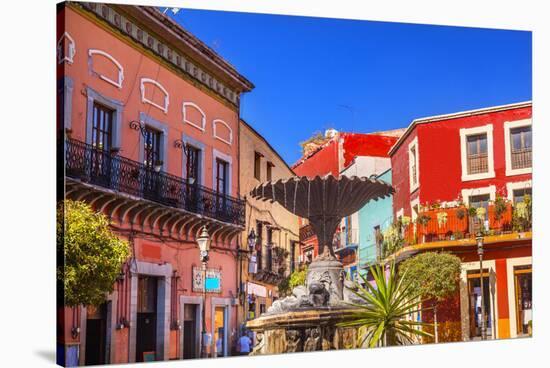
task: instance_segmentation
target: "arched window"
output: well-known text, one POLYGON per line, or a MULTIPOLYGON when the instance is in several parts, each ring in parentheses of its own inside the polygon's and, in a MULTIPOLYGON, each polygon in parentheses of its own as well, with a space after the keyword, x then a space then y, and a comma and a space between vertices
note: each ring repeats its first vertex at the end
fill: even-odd
POLYGON ((74 56, 76 52, 76 46, 75 42, 68 32, 64 32, 57 44, 57 55, 58 65, 66 61, 70 64, 73 64, 74 56))
POLYGON ((152 105, 160 109, 166 114, 168 110, 169 100, 169 94, 165 88, 158 82, 152 79, 148 78, 142 78, 140 86, 141 92, 141 98, 143 103, 147 103, 152 105), (154 99, 156 91, 160 91, 163 95, 162 101, 154 99))
POLYGON ((217 119, 213 120, 213 134, 214 138, 219 140, 229 145, 231 145, 233 141, 232 129, 230 127, 226 122, 220 119, 217 119))
POLYGON ((183 119, 184 123, 190 124, 192 126, 204 132, 206 123, 206 116, 202 109, 197 105, 191 102, 183 102, 183 119))
POLYGON ((89 63, 92 73, 96 75, 101 79, 111 84, 112 84, 118 88, 122 88, 122 82, 124 78, 124 70, 121 64, 112 56, 106 52, 101 50, 95 49, 89 49, 89 63), (113 72, 111 65, 113 65, 116 67, 116 71, 113 72), (95 55, 102 57, 100 58, 96 58, 95 55))

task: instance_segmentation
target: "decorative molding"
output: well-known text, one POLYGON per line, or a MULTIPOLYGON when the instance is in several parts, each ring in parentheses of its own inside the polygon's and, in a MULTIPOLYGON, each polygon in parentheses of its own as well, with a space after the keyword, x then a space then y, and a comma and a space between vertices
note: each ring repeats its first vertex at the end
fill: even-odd
POLYGON ((506 176, 511 176, 515 175, 528 174, 532 173, 532 167, 526 168, 516 169, 512 169, 511 148, 511 140, 510 133, 511 129, 522 127, 531 126, 533 121, 529 118, 530 119, 526 119, 514 121, 506 121, 504 124, 504 132, 505 152, 506 176))
POLYGON ((219 140, 229 145, 232 145, 233 141, 233 132, 230 126, 224 121, 220 119, 214 119, 212 123, 213 127, 213 134, 214 138, 219 140), (223 125, 228 129, 229 133, 229 141, 217 135, 216 126, 219 123, 223 125))
POLYGON ((487 124, 487 125, 470 128, 464 128, 460 129, 461 160, 462 176, 462 181, 468 181, 486 179, 495 177, 494 164, 493 131, 493 124, 487 124), (467 136, 482 134, 486 132, 487 138, 488 171, 486 173, 470 174, 468 173, 467 162, 467 136))
POLYGON ((101 79, 111 84, 112 84, 118 88, 122 88, 122 84, 124 77, 124 69, 120 63, 111 55, 104 51, 97 49, 89 49, 88 53, 90 70, 92 73, 97 75, 101 79), (103 56, 112 62, 118 69, 118 79, 119 80, 115 81, 101 74, 94 71, 93 68, 93 55, 99 55, 103 56))
POLYGON ((70 64, 72 64, 74 60, 74 56, 76 53, 76 44, 74 40, 68 32, 64 32, 58 41, 57 46, 57 55, 58 65, 66 61, 70 64), (68 55, 65 55, 65 48, 64 41, 65 39, 69 40, 68 55))
POLYGON ((145 78, 141 78, 140 84, 141 98, 142 102, 150 104, 162 110, 166 115, 168 111, 169 101, 169 94, 167 90, 158 82, 152 79, 143 77, 145 78), (145 84, 148 83, 153 84, 161 90, 164 94, 164 106, 159 105, 153 101, 146 98, 145 93, 145 84))
POLYGON ((507 198, 512 202, 514 198, 513 193, 514 190, 529 188, 532 188, 532 181, 530 180, 525 180, 527 181, 516 182, 512 182, 506 183, 507 194, 507 198))
POLYGON ((83 2, 73 4, 92 12, 99 18, 107 22, 111 26, 130 38, 135 42, 157 55, 185 74, 206 87, 237 107, 239 100, 239 94, 207 72, 199 67, 174 48, 169 47, 165 44, 161 42, 154 36, 114 9, 106 4, 83 2))
POLYGON ((205 131, 206 123, 206 115, 202 109, 199 106, 192 102, 185 102, 182 104, 183 122, 188 124, 202 131, 203 132, 205 131), (187 107, 191 107, 195 109, 202 115, 201 124, 200 126, 198 125, 194 122, 188 119, 187 112, 187 107))

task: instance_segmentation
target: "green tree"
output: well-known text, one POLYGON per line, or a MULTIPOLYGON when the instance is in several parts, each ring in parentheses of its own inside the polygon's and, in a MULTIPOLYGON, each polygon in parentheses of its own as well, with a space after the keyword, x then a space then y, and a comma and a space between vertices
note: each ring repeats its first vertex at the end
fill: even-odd
POLYGON ((57 216, 57 242, 58 252, 62 252, 64 259, 57 267, 57 277, 64 287, 65 305, 69 306, 86 305, 100 305, 105 299, 106 295, 113 290, 114 284, 123 264, 128 258, 130 254, 130 249, 127 242, 118 238, 110 229, 108 219, 102 213, 96 213, 84 202, 66 200, 59 204, 57 216))
POLYGON ((294 271, 292 274, 285 278, 280 282, 278 286, 278 290, 281 295, 290 295, 295 287, 301 285, 305 285, 307 273, 307 267, 303 267, 294 271))
POLYGON ((420 296, 412 286, 410 280, 398 274, 392 261, 387 277, 383 266, 377 264, 369 268, 374 279, 375 285, 371 285, 364 275, 360 274, 366 288, 359 286, 357 291, 352 290, 356 295, 364 300, 365 304, 348 303, 359 309, 347 320, 338 324, 342 327, 359 327, 361 339, 360 346, 366 343, 369 347, 382 346, 401 345, 414 343, 414 337, 427 336, 433 336, 419 328, 430 324, 408 320, 407 317, 412 313, 422 311, 418 308, 420 296))
POLYGON ((461 261, 459 257, 448 253, 426 252, 410 258, 400 264, 399 272, 411 285, 415 292, 425 299, 433 301, 435 333, 435 342, 438 342, 437 309, 437 304, 455 293, 458 287, 461 269, 461 261))

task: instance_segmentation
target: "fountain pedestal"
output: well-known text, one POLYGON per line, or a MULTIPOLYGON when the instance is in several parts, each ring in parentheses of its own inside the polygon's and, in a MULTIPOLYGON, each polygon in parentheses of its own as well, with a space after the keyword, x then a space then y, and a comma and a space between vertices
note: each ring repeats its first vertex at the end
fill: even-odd
POLYGON ((362 177, 336 177, 329 175, 322 178, 318 176, 314 178, 299 177, 263 183, 250 192, 251 197, 260 200, 277 202, 293 214, 308 219, 318 240, 321 254, 309 265, 305 286, 298 286, 293 291, 293 295, 274 302, 265 314, 256 319, 247 322, 247 327, 256 332, 256 343, 252 355, 353 348, 358 347, 358 329, 350 327, 338 327, 339 323, 351 318, 358 309, 349 303, 359 304, 364 301, 352 292, 358 288, 350 281, 344 281, 345 275, 342 264, 334 256, 332 245, 334 234, 342 218, 358 211, 370 200, 383 198, 395 192, 389 183, 362 177))

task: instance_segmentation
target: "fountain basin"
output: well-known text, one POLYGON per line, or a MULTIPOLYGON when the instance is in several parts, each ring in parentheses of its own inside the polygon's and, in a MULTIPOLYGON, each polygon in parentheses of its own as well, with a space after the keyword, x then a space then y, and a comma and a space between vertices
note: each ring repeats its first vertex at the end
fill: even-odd
POLYGON ((347 305, 337 306, 315 307, 282 313, 264 315, 247 323, 246 327, 256 333, 256 344, 251 355, 258 355, 328 350, 341 349, 351 349, 360 347, 358 339, 358 330, 354 327, 340 327, 336 325, 351 317, 358 309, 347 305))

